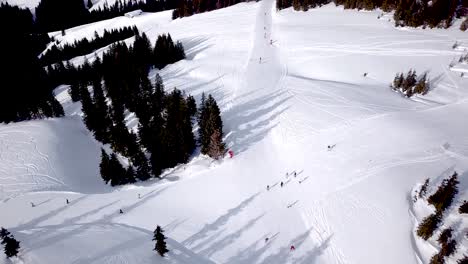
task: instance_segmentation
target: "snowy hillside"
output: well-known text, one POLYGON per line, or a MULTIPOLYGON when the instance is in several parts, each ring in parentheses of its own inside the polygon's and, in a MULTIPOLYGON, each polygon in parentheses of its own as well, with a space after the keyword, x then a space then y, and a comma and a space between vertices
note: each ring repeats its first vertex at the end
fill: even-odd
MULTIPOLYGON (((266 263, 270 264, 305 263, 425 263, 433 252, 424 250, 422 257, 413 239, 414 219, 411 213, 411 190, 427 178, 435 179, 446 176, 448 170, 460 172, 460 192, 456 200, 467 199, 468 169, 468 80, 448 65, 467 51, 451 47, 457 40, 463 48, 468 46, 468 35, 454 27, 447 30, 394 28, 388 18, 377 19, 379 11, 367 12, 349 11, 330 5, 303 13, 287 9, 277 12, 273 0, 244 3, 227 8, 171 21, 169 11, 142 15, 131 19, 122 17, 69 29, 64 37, 57 35, 59 41, 68 42, 85 37, 92 38, 95 31, 134 24, 154 42, 158 34, 168 32, 186 48, 187 58, 159 71, 168 91, 176 87, 200 99, 202 92, 211 93, 221 106, 227 146, 235 152, 235 158, 214 162, 198 154, 187 164, 166 172, 164 179, 113 188, 104 185, 98 174, 100 146, 82 124, 78 104, 71 103, 64 85, 55 92, 68 114, 63 118, 0 125, 0 226, 7 228, 22 242, 21 260, 25 263, 266 263), (407 72, 411 67, 420 73, 427 72, 433 88, 427 95, 406 99, 388 87, 397 72, 407 72), (165 260, 155 255, 151 238, 156 225, 161 225, 170 239, 168 245, 171 252, 165 260)), ((126 123, 134 128, 137 122, 129 115, 126 123)), ((461 237, 459 243, 468 249, 468 238, 461 237)), ((149 76, 154 79, 157 71, 152 71, 149 76)), ((8 263, 1 254, 0 263, 8 263)), ((83 56, 72 62, 82 63, 83 56)))

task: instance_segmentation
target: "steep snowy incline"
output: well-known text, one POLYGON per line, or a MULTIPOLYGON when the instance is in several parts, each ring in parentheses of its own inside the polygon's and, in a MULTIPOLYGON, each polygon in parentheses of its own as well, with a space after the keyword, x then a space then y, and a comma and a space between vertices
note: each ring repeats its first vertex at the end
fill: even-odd
POLYGON ((92 136, 83 124, 79 116, 39 121, 31 121, 8 125, 0 124, 0 200, 7 198, 34 191, 48 191, 52 190, 65 191, 75 191, 85 193, 106 192, 112 189, 101 184, 98 168, 94 165, 99 161, 99 148, 92 136))

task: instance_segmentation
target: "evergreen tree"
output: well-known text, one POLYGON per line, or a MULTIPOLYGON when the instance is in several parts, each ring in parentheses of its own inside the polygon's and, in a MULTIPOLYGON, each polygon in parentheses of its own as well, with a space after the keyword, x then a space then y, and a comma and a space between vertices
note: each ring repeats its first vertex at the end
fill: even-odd
POLYGON ((194 118, 197 113, 197 107, 196 102, 193 96, 189 95, 187 99, 187 105, 189 113, 190 116, 194 118))
POLYGON ((2 240, 1 244, 5 245, 4 246, 4 252, 7 257, 10 258, 17 255, 19 252, 20 246, 20 242, 15 239, 13 235, 10 234, 6 229, 2 228, 0 231, 0 237, 2 240))
POLYGON ((165 240, 166 238, 163 233, 164 232, 162 228, 158 225, 154 232, 153 239, 151 240, 156 241, 155 245, 154 250, 158 252, 158 253, 162 258, 169 251, 167 248, 165 240))
POLYGON ((223 157, 225 153, 225 145, 222 140, 220 131, 219 130, 215 130, 211 136, 210 138, 210 142, 208 152, 207 154, 211 157, 217 160, 223 157))
POLYGON ((100 173, 102 178, 106 184, 111 180, 111 174, 110 161, 109 157, 105 151, 105 150, 101 148, 101 154, 100 173))
POLYGON ((96 139, 106 144, 110 142, 110 137, 109 133, 112 126, 112 122, 109 113, 109 109, 104 94, 101 83, 101 79, 99 78, 93 81, 93 87, 94 109, 93 116, 94 114, 95 123, 94 134, 96 139))
POLYGON ((93 4, 91 0, 88 0, 87 3, 87 8, 90 9, 92 8, 93 4))
POLYGON ((95 115, 95 108, 90 94, 88 88, 86 84, 81 84, 80 87, 80 94, 82 106, 83 118, 84 122, 86 126, 90 131, 94 132, 96 128, 95 115))
MULTIPOLYGON (((223 126, 218 105, 213 97, 210 94, 206 100, 202 99, 203 104, 200 109, 199 120, 199 132, 201 147, 201 152, 204 154, 208 154, 210 150, 211 139, 216 130, 220 134, 215 136, 218 139, 223 137, 222 130, 223 126)), ((224 150, 224 145, 219 145, 215 148, 222 150, 224 150)), ((216 144, 220 142, 218 142, 212 144, 216 144)))
POLYGON ((128 174, 127 170, 122 166, 117 157, 113 152, 110 157, 109 165, 110 169, 110 181, 112 186, 120 185, 129 183, 134 182, 134 178, 132 178, 132 176, 128 174))

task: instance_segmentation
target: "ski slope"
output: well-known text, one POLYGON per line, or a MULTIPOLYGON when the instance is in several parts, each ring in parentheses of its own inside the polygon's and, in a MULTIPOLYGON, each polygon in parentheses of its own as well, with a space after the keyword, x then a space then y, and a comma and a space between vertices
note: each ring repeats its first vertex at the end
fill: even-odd
MULTIPOLYGON (((0 180, 0 225, 9 229, 22 243, 21 258, 13 261, 28 263, 269 263, 278 264, 291 263, 425 263, 434 253, 415 244, 413 233, 415 220, 411 213, 411 190, 426 178, 439 179, 453 169, 459 172, 461 184, 458 200, 467 199, 468 142, 466 117, 468 113, 468 80, 449 68, 450 62, 462 55, 464 51, 451 49, 455 41, 468 44, 468 36, 454 27, 448 30, 396 29, 387 18, 377 20, 378 11, 367 12, 349 11, 329 5, 303 13, 287 9, 276 13, 274 0, 266 0, 256 3, 244 3, 220 10, 171 21, 169 12, 142 15, 132 19, 118 18, 69 29, 64 37, 56 36, 62 43, 93 35, 95 30, 134 24, 154 42, 158 34, 169 32, 186 47, 187 58, 159 71, 169 92, 174 86, 200 99, 202 92, 211 93, 220 105, 224 122, 225 140, 236 156, 217 163, 196 154, 189 163, 167 171, 163 180, 156 180, 115 188, 105 187, 98 175, 100 146, 85 129, 80 119, 80 105, 71 103, 63 85, 55 93, 68 114, 65 118, 0 125, 0 180), (427 70, 433 86, 428 95, 407 100, 388 88, 396 73, 411 69, 421 73, 427 70), (152 232, 158 225, 162 226, 169 238, 170 255, 163 260, 153 252, 152 232), (297 250, 289 251, 292 244, 297 250)), ((127 119, 128 127, 136 127, 135 119, 130 115, 127 119)), ((468 227, 466 216, 460 223, 460 229, 468 227)), ((461 238, 462 248, 468 248, 467 238, 461 238)), ((81 64, 85 57, 74 58, 74 63, 81 64)), ((95 53, 85 56, 91 61, 95 53)))

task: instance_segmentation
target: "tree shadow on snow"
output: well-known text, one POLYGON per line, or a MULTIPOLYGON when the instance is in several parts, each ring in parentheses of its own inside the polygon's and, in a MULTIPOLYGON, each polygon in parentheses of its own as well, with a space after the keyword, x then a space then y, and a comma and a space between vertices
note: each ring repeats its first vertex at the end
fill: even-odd
POLYGON ((202 244, 212 241, 215 239, 214 235, 209 234, 216 231, 215 236, 220 235, 220 230, 231 218, 236 216, 254 200, 259 194, 258 192, 242 202, 237 206, 233 208, 228 210, 225 214, 217 218, 214 222, 207 224, 199 231, 182 242, 184 246, 192 247, 194 246, 196 247, 202 244))
POLYGON ((269 237, 269 233, 262 236, 262 238, 257 240, 241 251, 235 256, 232 257, 225 262, 234 264, 239 263, 255 263, 260 260, 261 256, 265 253, 270 246, 272 242, 276 239, 279 234, 280 233, 275 233, 266 243, 264 240, 265 237, 269 237))
POLYGON ((230 132, 225 140, 233 151, 238 154, 248 149, 252 145, 260 141, 279 123, 276 119, 289 108, 289 107, 284 104, 293 96, 287 96, 285 90, 279 90, 266 96, 248 101, 235 106, 223 114, 224 124, 226 124, 225 130, 230 132))
MULTIPOLYGON (((216 241, 210 241, 212 245, 198 253, 202 255, 203 256, 205 256, 209 258, 214 254, 219 251, 222 250, 233 243, 235 241, 242 236, 243 232, 244 233, 253 227, 265 214, 262 214, 257 217, 256 217, 245 223, 242 227, 235 231, 216 241)), ((204 243, 202 243, 192 249, 196 251, 199 246, 203 246, 204 243)))
POLYGON ((287 260, 291 257, 294 252, 290 252, 290 246, 293 244, 296 249, 297 250, 295 251, 300 250, 301 245, 305 242, 310 235, 311 231, 311 229, 307 230, 307 231, 290 241, 290 243, 280 248, 278 252, 275 254, 270 255, 261 262, 265 264, 278 263, 278 264, 287 263, 287 260))

